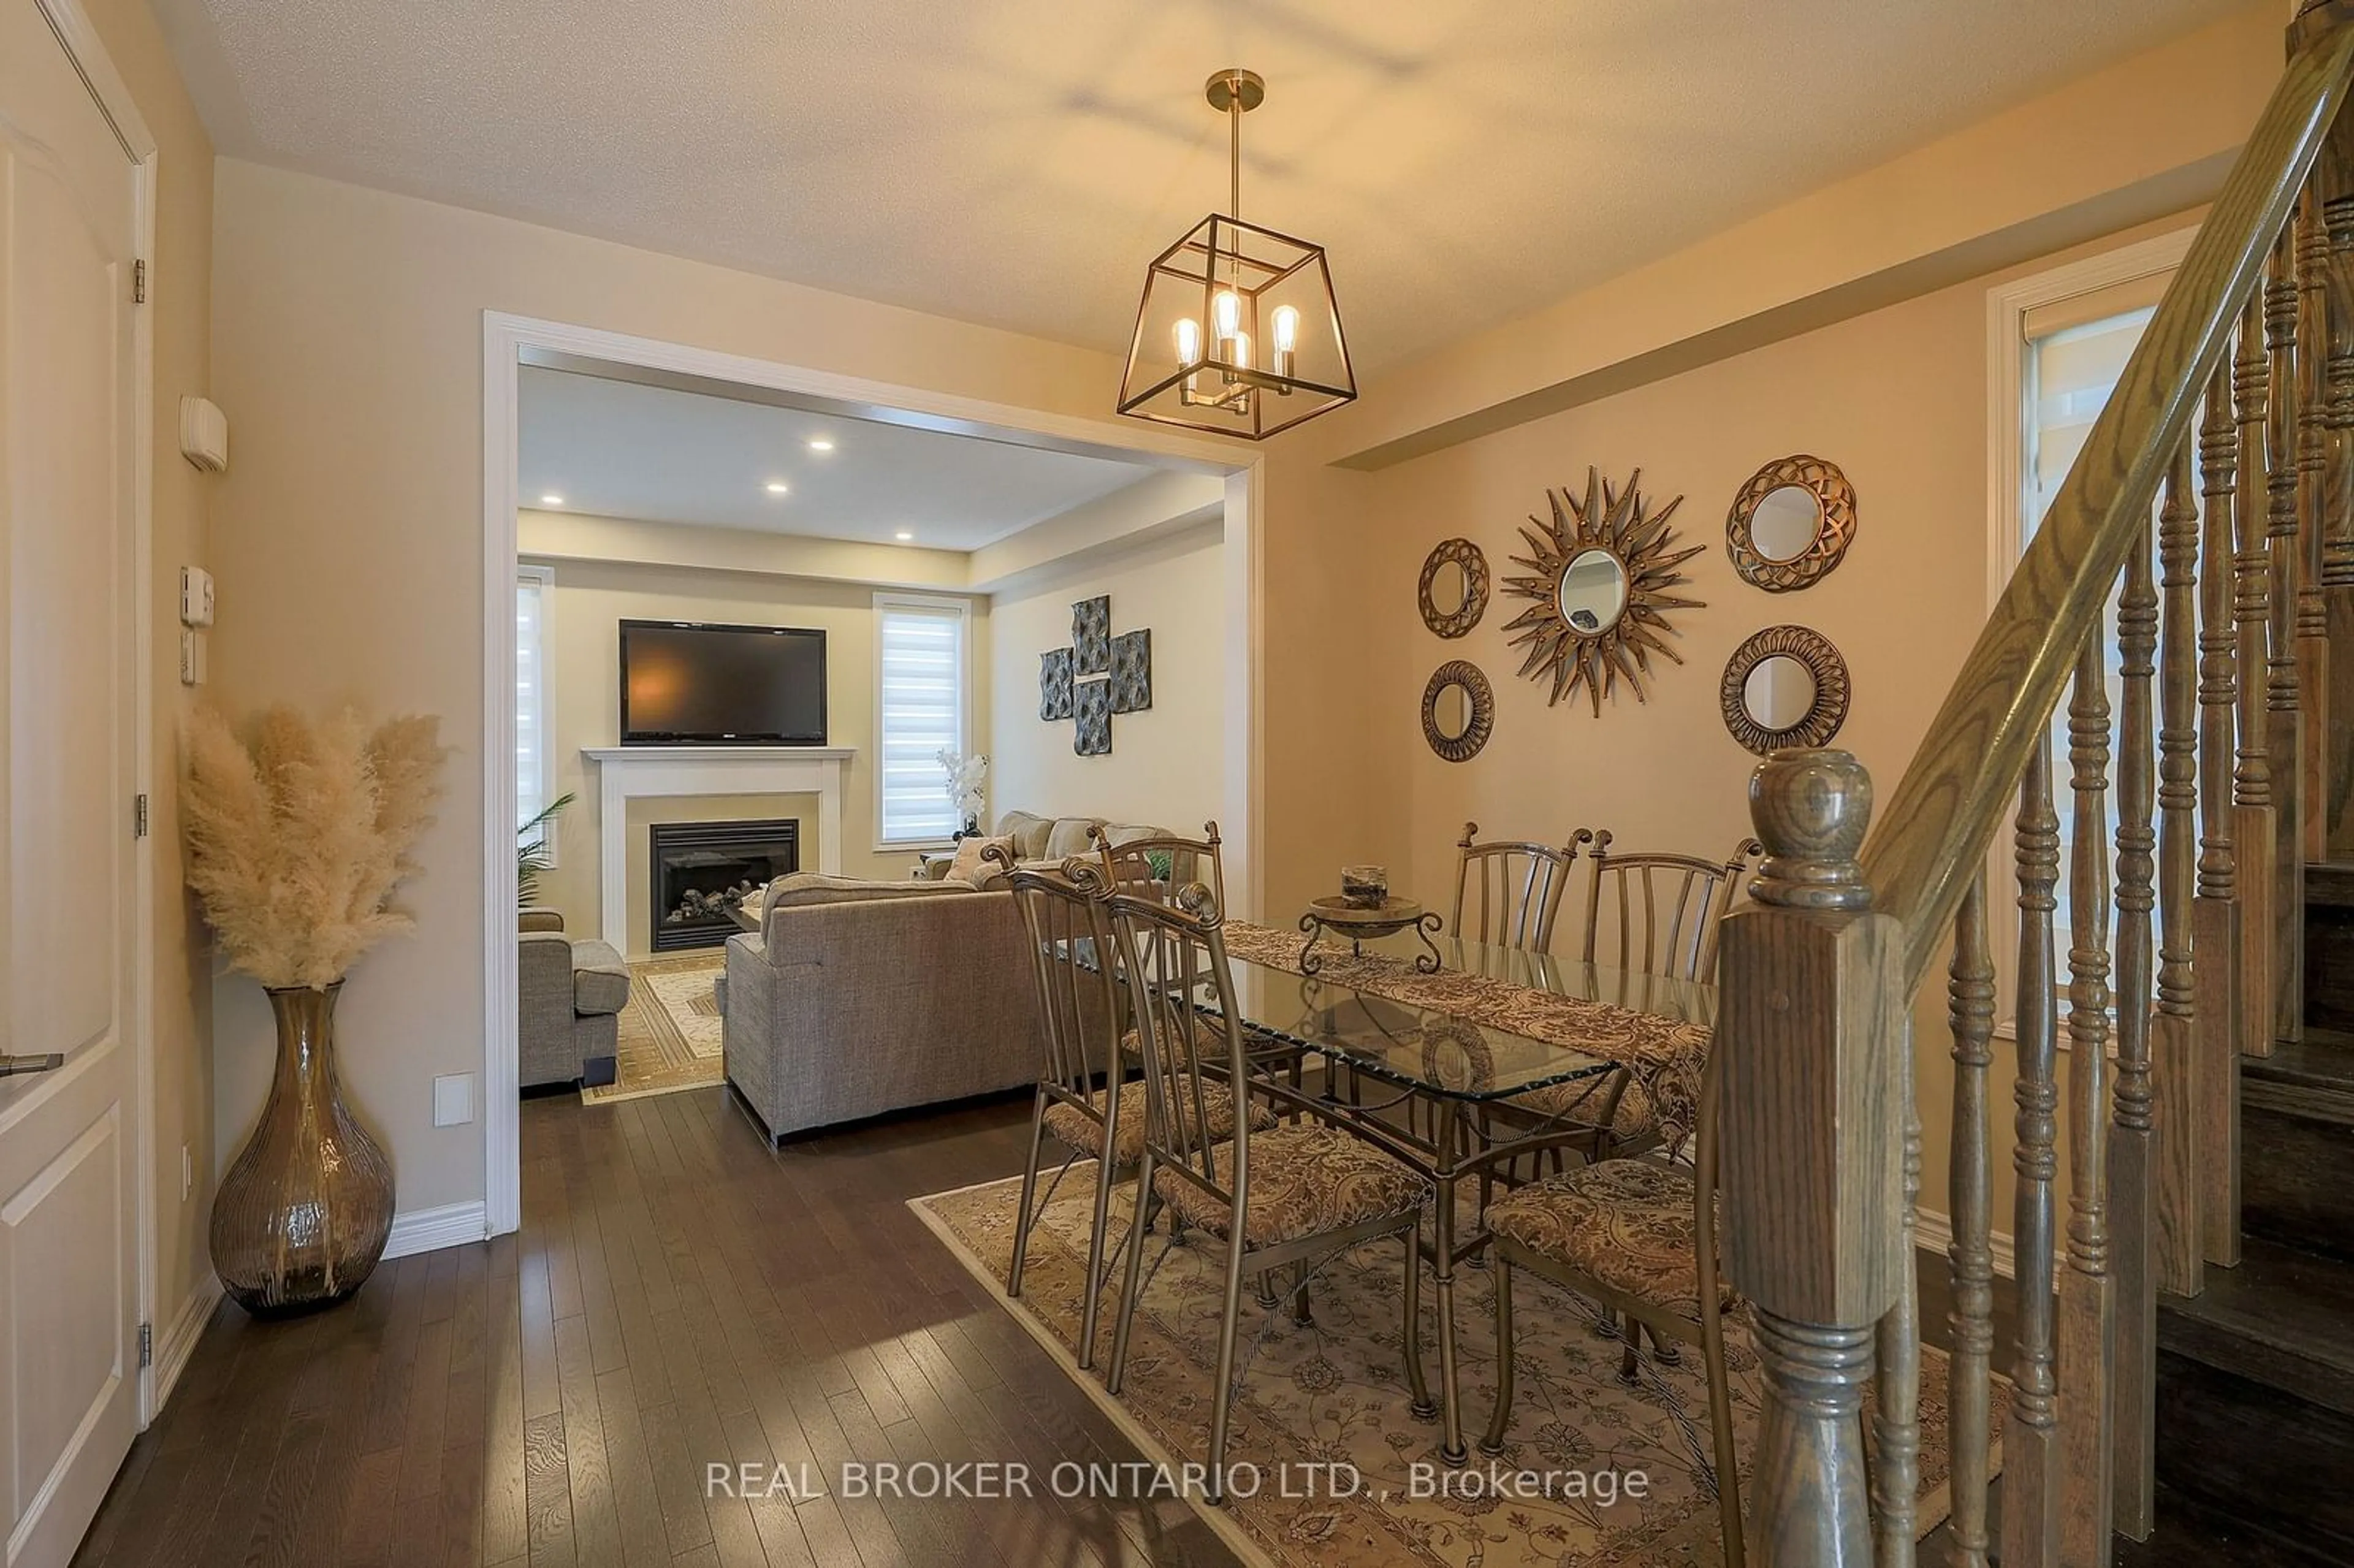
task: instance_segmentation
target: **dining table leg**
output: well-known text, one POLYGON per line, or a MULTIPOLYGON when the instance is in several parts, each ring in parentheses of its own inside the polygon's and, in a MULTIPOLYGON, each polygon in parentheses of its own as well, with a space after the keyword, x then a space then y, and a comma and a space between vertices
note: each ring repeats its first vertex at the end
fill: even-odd
POLYGON ((1436 1320, 1438 1340, 1443 1440, 1439 1457, 1449 1466, 1461 1466, 1469 1459, 1461 1426, 1454 1296, 1458 1119, 1460 1108, 1451 1097, 1436 1097, 1434 1256, 1436 1320))

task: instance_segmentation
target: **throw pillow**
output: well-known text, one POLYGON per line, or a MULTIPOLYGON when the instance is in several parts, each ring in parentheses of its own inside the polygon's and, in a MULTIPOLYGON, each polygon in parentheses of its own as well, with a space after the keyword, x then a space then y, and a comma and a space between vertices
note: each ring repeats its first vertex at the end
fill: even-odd
POLYGON ((1014 840, 1009 835, 995 837, 969 836, 959 842, 955 855, 946 874, 947 879, 978 885, 986 879, 1002 874, 1005 868, 995 862, 983 859, 984 851, 992 845, 1007 855, 1013 854, 1014 840))

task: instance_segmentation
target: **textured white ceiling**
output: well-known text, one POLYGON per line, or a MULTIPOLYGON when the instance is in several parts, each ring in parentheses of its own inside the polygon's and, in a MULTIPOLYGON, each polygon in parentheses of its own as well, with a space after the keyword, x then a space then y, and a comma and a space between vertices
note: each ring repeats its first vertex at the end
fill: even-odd
POLYGON ((916 545, 965 552, 1155 474, 1150 467, 543 368, 521 370, 518 488, 524 506, 537 507, 546 493, 560 494, 567 512, 890 544, 905 530, 916 545), (810 450, 812 437, 835 442, 829 453, 810 450), (789 485, 781 497, 766 491, 772 480, 789 485))
POLYGON ((1383 365, 1555 299, 2234 9, 2240 0, 155 0, 222 153, 294 166, 1075 343, 1123 347, 1146 260, 1225 198, 1225 130, 1200 98, 1207 73, 1237 63, 1268 78, 1270 101, 1246 122, 1244 215, 1327 246, 1361 368, 1383 365))

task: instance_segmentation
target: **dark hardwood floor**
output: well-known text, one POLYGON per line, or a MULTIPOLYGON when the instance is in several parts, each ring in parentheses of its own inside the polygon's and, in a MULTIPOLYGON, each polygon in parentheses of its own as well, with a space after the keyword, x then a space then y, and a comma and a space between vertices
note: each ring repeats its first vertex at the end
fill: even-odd
POLYGON ((260 1324, 224 1303, 161 1419, 139 1439, 75 1563, 85 1568, 209 1565, 659 1564, 886 1568, 923 1564, 1228 1564, 1234 1556, 1180 1501, 1055 1499, 933 1501, 707 1495, 706 1466, 752 1464, 831 1478, 843 1461, 1022 1460, 1044 1478, 1057 1461, 1134 1461, 1138 1451, 904 1208, 907 1197, 1018 1172, 1026 1128, 1026 1097, 868 1125, 772 1150, 718 1089, 587 1107, 571 1096, 527 1101, 522 1115, 524 1224, 518 1234, 388 1264, 346 1308, 287 1324, 260 1324))

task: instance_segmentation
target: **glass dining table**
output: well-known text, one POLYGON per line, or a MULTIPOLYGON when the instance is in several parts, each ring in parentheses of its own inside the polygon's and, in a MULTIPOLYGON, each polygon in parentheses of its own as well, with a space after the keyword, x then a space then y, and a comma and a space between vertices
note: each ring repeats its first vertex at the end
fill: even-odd
POLYGON ((1236 1006, 1253 1034, 1323 1060, 1325 1103, 1341 1118, 1378 1117, 1394 1138, 1404 1124, 1437 1199, 1426 1250, 1433 1269, 1439 1374, 1434 1401, 1418 1346, 1407 1346, 1406 1367, 1416 1415, 1443 1423, 1442 1458, 1453 1465, 1466 1460, 1455 1336, 1456 1271, 1480 1252, 1484 1236, 1459 1236, 1458 1191, 1559 1137, 1558 1118, 1492 1115, 1499 1103, 1555 1086, 1590 1082, 1594 1092, 1550 1097, 1577 1107, 1603 1107, 1610 1075, 1626 1063, 1633 1041, 1680 1025, 1712 1027, 1717 998, 1712 986, 1631 972, 1445 935, 1432 938, 1440 962, 1435 972, 1416 965, 1423 939, 1413 931, 1319 949, 1318 973, 1301 973, 1298 937, 1234 921, 1226 931, 1236 1006))

